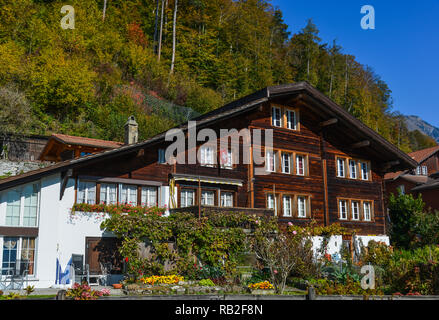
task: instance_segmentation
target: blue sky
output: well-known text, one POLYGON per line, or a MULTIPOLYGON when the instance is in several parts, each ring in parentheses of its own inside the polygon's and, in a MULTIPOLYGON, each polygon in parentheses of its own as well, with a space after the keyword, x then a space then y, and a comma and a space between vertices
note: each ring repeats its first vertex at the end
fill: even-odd
POLYGON ((371 1, 345 0, 320 0, 306 1, 284 0, 272 0, 272 5, 280 8, 283 13, 285 22, 289 27, 289 31, 293 34, 301 30, 306 24, 307 19, 312 18, 319 29, 322 42, 331 43, 334 38, 343 48, 343 52, 354 55, 360 63, 370 66, 388 85, 391 90, 394 103, 394 109, 406 115, 417 115, 431 124, 439 127, 439 90, 438 86, 439 62, 439 0, 404 1, 388 0, 371 1), (362 30, 360 23, 363 16, 360 12, 362 5, 372 5, 375 10, 375 30, 362 30))

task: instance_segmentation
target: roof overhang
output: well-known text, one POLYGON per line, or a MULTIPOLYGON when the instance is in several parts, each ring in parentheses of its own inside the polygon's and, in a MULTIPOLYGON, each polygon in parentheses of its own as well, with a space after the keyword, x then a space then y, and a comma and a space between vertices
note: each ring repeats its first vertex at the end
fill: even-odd
POLYGON ((191 175, 181 174, 172 174, 173 179, 176 181, 198 182, 203 183, 215 184, 230 185, 239 186, 239 187, 243 186, 242 180, 216 177, 204 176, 191 175))

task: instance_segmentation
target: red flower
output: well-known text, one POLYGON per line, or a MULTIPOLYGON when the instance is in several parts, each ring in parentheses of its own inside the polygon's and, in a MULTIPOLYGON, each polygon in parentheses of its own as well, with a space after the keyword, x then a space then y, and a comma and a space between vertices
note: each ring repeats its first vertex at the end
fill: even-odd
POLYGON ((127 256, 125 259, 125 262, 128 262, 129 260, 129 258, 127 256))

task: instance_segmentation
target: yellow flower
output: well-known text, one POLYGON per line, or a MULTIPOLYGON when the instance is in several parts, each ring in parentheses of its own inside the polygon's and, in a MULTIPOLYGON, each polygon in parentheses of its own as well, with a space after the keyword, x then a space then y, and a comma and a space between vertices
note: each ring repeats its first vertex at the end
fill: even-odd
POLYGON ((270 289, 274 289, 274 286, 268 281, 264 281, 262 282, 251 284, 248 287, 251 289, 260 289, 265 290, 270 289))

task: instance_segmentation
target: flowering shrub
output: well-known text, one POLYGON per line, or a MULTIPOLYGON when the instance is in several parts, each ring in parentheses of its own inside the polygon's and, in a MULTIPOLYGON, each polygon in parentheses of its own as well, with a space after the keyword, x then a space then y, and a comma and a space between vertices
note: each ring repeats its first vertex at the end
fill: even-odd
POLYGON ((104 288, 101 290, 102 296, 109 296, 110 294, 110 290, 106 288, 104 288))
POLYGON ((262 282, 251 284, 248 285, 248 288, 253 289, 258 289, 265 290, 274 289, 274 286, 268 281, 264 281, 262 282))
POLYGON ((66 296, 74 299, 75 300, 95 300, 104 295, 105 294, 101 291, 92 290, 90 286, 85 284, 80 285, 79 283, 74 283, 73 287, 72 288, 67 290, 66 296))
POLYGON ((170 275, 168 276, 156 276, 144 277, 140 279, 144 284, 148 284, 152 285, 157 284, 178 284, 179 282, 184 280, 183 276, 174 275, 170 275))

